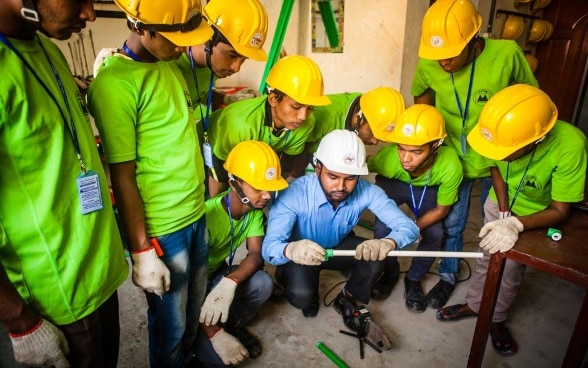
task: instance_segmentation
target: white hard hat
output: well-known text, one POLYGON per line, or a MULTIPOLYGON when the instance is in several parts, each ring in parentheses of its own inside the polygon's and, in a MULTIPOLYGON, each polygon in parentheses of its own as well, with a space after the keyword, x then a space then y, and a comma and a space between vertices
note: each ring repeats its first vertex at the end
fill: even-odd
POLYGON ((314 159, 319 161, 329 170, 344 174, 355 175, 368 175, 368 169, 366 163, 366 153, 364 144, 358 136, 353 132, 346 130, 333 130, 322 138, 317 150, 314 155, 314 159))

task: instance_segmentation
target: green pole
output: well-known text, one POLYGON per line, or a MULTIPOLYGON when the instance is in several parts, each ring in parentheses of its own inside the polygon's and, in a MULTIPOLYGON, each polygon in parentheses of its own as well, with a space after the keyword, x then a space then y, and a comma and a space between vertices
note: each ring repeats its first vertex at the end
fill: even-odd
POLYGON ((317 342, 316 347, 321 351, 338 367, 341 368, 348 368, 348 367, 344 361, 342 360, 333 352, 321 342, 317 342))
POLYGON ((266 80, 270 70, 277 61, 282 48, 283 42, 289 21, 293 10, 294 0, 284 0, 281 10, 268 58, 262 78, 259 89, 261 93, 265 93, 266 85, 266 80))

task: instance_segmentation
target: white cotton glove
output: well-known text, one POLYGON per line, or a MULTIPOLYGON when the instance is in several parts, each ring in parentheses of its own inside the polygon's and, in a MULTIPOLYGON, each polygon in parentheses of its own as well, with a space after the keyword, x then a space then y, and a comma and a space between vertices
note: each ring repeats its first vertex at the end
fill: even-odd
POLYGON ((248 357, 248 351, 238 339, 224 330, 225 329, 221 329, 209 339, 213 348, 225 365, 237 365, 243 361, 244 359, 248 357))
POLYGON ((380 261, 384 260, 387 256, 388 252, 396 248, 396 244, 393 240, 389 239, 369 239, 359 244, 356 248, 355 257, 357 260, 374 261, 380 261))
POLYGON ((104 48, 99 51, 99 52, 94 62, 93 67, 93 74, 94 78, 96 77, 99 71, 102 67, 106 58, 114 55, 118 52, 118 48, 104 48))
POLYGON ((137 286, 148 292, 161 296, 170 289, 170 273, 167 267, 159 258, 154 247, 152 247, 145 251, 135 253, 131 251, 131 257, 133 262, 132 275, 133 283, 137 286))
POLYGON ((320 265, 325 259, 326 252, 323 247, 310 240, 303 239, 298 241, 290 242, 286 247, 284 253, 286 257, 296 263, 303 265, 320 265))
POLYGON ((509 217, 497 220, 490 222, 483 226, 478 236, 482 239, 479 246, 486 250, 491 254, 498 252, 505 252, 511 249, 515 244, 518 239, 519 233, 524 230, 524 226, 517 217, 509 217))
POLYGON ((37 366, 61 368, 67 368, 70 366, 65 356, 69 351, 68 343, 63 333, 56 327, 48 321, 43 319, 36 327, 24 334, 15 335, 10 334, 15 360, 20 364, 27 366, 37 366))
POLYGON ((244 88, 232 94, 226 94, 223 98, 223 103, 226 105, 242 100, 247 99, 253 98, 257 97, 261 95, 260 92, 254 89, 248 88, 244 88))
POLYGON ((209 293, 201 309, 199 320, 200 323, 204 323, 206 326, 215 325, 218 323, 219 319, 223 323, 227 321, 230 307, 234 297, 237 283, 233 280, 224 276, 220 281, 209 293))

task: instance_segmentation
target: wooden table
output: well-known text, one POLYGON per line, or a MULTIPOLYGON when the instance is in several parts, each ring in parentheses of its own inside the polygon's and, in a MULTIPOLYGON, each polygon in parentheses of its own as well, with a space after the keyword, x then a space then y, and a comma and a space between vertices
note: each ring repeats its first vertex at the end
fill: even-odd
POLYGON ((481 367, 488 338, 490 325, 497 298, 506 259, 509 259, 548 273, 587 288, 579 314, 561 367, 580 367, 584 355, 588 346, 588 213, 573 208, 567 223, 559 228, 562 232, 563 236, 559 243, 546 236, 547 229, 543 229, 524 231, 519 238, 516 246, 506 253, 495 253, 491 257, 469 356, 467 368, 481 367))

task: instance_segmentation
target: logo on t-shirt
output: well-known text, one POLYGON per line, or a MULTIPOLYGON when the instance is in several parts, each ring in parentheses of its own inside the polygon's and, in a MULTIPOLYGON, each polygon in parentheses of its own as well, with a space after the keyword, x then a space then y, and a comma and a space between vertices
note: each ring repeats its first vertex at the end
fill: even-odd
POLYGON ((485 105, 488 101, 493 95, 493 93, 489 90, 484 89, 480 89, 480 90, 475 91, 473 97, 473 101, 478 105, 485 105))
POLYGON ((542 185, 540 181, 534 176, 527 175, 524 180, 524 188, 529 189, 527 190, 537 191, 542 190, 542 185))

